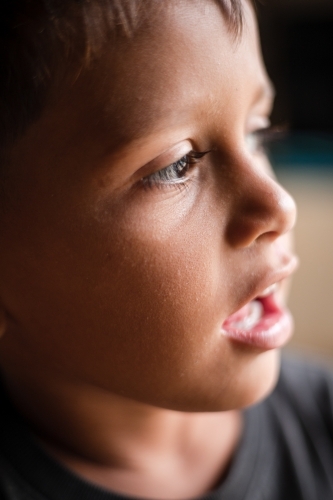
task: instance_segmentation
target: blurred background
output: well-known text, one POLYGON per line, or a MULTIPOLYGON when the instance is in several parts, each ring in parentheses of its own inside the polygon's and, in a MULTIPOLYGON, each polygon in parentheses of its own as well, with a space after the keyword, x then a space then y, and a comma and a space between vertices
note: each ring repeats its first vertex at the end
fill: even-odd
POLYGON ((273 125, 288 125, 289 131, 282 139, 275 140, 267 147, 279 181, 292 193, 298 205, 298 223, 295 231, 296 249, 301 261, 301 266, 294 279, 290 300, 290 306, 296 321, 296 333, 289 349, 298 350, 317 356, 329 357, 333 363, 333 62, 333 0, 262 0, 258 6, 258 14, 264 57, 269 74, 277 90, 276 103, 272 118, 273 125))

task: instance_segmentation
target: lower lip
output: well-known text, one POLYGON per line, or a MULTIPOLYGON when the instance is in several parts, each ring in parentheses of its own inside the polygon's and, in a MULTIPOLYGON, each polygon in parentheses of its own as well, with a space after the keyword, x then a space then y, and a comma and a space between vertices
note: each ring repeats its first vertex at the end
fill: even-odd
POLYGON ((287 309, 282 308, 278 305, 274 294, 260 300, 263 310, 262 315, 255 325, 248 329, 242 329, 237 324, 232 322, 232 316, 226 319, 222 326, 222 333, 229 339, 237 343, 242 344, 263 350, 268 350, 280 348, 289 340, 292 335, 293 329, 293 320, 291 315, 287 309))

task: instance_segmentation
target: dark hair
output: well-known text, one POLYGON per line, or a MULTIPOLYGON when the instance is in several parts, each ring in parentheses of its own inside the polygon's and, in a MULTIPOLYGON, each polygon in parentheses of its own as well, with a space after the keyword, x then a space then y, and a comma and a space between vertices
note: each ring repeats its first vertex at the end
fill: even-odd
MULTIPOLYGON (((1 42, 0 53, 1 74, 0 81, 0 154, 22 134, 28 125, 40 115, 51 89, 61 82, 71 66, 76 65, 77 69, 86 67, 97 55, 102 46, 112 33, 121 32, 126 36, 132 36, 144 13, 144 4, 148 0, 1 0, 0 13, 0 38, 1 42)), ((222 8, 231 30, 236 34, 240 32, 242 24, 242 15, 241 0, 216 0, 222 8)), ((149 0, 160 4, 168 0, 149 0)))

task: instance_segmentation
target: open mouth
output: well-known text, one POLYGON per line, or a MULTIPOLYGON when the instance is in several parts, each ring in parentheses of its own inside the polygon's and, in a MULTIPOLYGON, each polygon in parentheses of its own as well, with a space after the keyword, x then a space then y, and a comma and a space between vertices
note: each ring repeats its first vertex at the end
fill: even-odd
POLYGON ((222 326, 222 333, 233 341, 251 346, 264 350, 275 349, 283 346, 290 339, 293 329, 293 323, 291 315, 287 309, 280 306, 277 300, 277 291, 278 285, 274 284, 268 288, 259 296, 255 298, 225 320, 222 326))

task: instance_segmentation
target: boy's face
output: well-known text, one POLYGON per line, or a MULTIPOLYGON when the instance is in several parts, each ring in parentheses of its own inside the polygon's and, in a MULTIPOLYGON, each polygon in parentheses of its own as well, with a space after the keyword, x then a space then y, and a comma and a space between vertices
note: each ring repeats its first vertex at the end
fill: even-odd
POLYGON ((245 5, 245 22, 241 41, 235 42, 215 1, 171 1, 147 18, 132 39, 118 38, 91 70, 79 76, 56 103, 48 107, 15 148, 5 188, 11 193, 0 225, 3 236, 0 246, 0 298, 8 318, 8 330, 0 343, 2 364, 6 372, 15 371, 14 357, 31 372, 86 382, 138 401, 169 408, 194 411, 223 410, 247 405, 267 393, 277 376, 278 352, 234 341, 222 333, 223 321, 270 286, 288 275, 294 266, 283 236, 294 224, 295 208, 291 198, 275 183, 263 153, 254 145, 256 132, 265 126, 271 106, 271 91, 260 57, 254 17, 249 5, 245 5), (192 150, 209 153, 188 167, 183 162, 170 166, 192 150))

